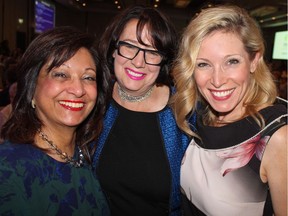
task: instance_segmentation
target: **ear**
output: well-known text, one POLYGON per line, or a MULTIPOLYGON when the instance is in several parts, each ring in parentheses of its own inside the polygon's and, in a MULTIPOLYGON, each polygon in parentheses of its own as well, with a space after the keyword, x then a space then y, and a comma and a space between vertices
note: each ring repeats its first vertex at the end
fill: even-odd
POLYGON ((115 49, 112 55, 113 58, 115 58, 117 50, 115 49))
POLYGON ((260 52, 257 52, 255 55, 255 56, 251 63, 250 68, 250 72, 253 73, 254 73, 257 67, 260 57, 260 52))

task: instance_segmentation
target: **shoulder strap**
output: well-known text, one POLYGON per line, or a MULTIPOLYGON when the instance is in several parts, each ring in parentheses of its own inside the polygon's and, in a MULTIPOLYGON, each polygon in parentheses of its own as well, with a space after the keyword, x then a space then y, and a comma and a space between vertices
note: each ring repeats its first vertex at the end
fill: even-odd
POLYGON ((269 136, 271 137, 274 133, 275 132, 280 128, 285 125, 287 125, 287 120, 288 114, 283 114, 285 115, 282 115, 267 125, 263 130, 261 134, 261 138, 268 135, 269 136))

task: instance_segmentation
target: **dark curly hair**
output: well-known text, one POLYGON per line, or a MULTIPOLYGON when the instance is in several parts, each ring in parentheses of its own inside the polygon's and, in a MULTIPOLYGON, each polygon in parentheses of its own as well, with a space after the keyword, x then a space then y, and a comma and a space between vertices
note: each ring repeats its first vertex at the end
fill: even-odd
POLYGON ((165 54, 164 55, 164 60, 160 70, 159 76, 156 80, 156 84, 163 84, 170 85, 172 81, 170 73, 171 66, 174 59, 175 53, 177 46, 177 35, 176 31, 174 27, 165 15, 158 10, 154 8, 140 5, 135 6, 131 6, 126 9, 116 16, 110 24, 106 29, 99 42, 99 53, 101 57, 101 63, 105 64, 106 68, 110 73, 114 74, 114 59, 112 55, 116 48, 116 46, 120 36, 128 22, 133 19, 137 19, 138 20, 136 33, 138 42, 143 45, 147 45, 141 40, 141 33, 146 25, 151 36, 151 42, 155 49, 165 54))
POLYGON ((35 91, 40 70, 48 62, 52 62, 49 64, 48 73, 55 67, 58 67, 71 58, 81 48, 86 48, 92 56, 96 65, 97 81, 97 91, 98 91, 96 104, 94 108, 87 118, 77 127, 76 134, 76 144, 82 149, 85 154, 86 159, 90 160, 89 151, 93 151, 89 147, 89 143, 96 140, 102 129, 102 119, 106 108, 107 98, 109 94, 110 74, 102 71, 99 62, 98 54, 95 48, 95 38, 91 35, 80 31, 72 27, 58 27, 41 34, 33 40, 22 57, 17 67, 18 75, 17 92, 13 104, 13 109, 11 117, 2 128, 1 135, 3 138, 15 143, 19 143, 34 144, 34 139, 35 135, 42 125, 42 123, 31 106, 31 102, 35 91))

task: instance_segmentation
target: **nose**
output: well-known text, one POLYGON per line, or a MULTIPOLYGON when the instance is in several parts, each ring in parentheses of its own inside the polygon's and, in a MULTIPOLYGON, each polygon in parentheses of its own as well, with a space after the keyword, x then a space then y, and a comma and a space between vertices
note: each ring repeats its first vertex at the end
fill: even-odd
POLYGON ((223 85, 226 83, 226 79, 224 71, 222 67, 220 66, 215 66, 213 69, 211 80, 212 85, 213 85, 217 88, 221 87, 223 85))
POLYGON ((145 55, 144 51, 140 50, 139 51, 135 57, 133 57, 135 58, 131 60, 132 63, 135 67, 140 68, 145 66, 145 62, 144 55, 145 55))
POLYGON ((71 80, 71 82, 69 82, 69 86, 68 86, 67 90, 70 94, 74 94, 77 97, 82 97, 86 92, 84 84, 82 80, 78 78, 76 79, 71 80))

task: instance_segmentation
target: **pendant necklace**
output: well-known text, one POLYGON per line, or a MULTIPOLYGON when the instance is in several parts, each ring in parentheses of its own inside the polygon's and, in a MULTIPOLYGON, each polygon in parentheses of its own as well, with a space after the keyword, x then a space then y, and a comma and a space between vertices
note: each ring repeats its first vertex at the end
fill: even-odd
POLYGON ((49 139, 47 135, 41 130, 38 131, 40 138, 47 143, 55 153, 61 157, 61 159, 65 160, 66 163, 68 163, 77 168, 82 167, 84 163, 84 156, 81 149, 80 149, 78 145, 78 160, 76 160, 72 157, 68 156, 68 154, 64 152, 63 152, 50 140, 49 139))
POLYGON ((125 101, 125 100, 129 102, 140 102, 146 99, 150 96, 152 91, 154 87, 154 84, 145 94, 138 96, 136 96, 130 95, 121 88, 119 84, 117 85, 118 87, 118 93, 121 99, 125 101))

